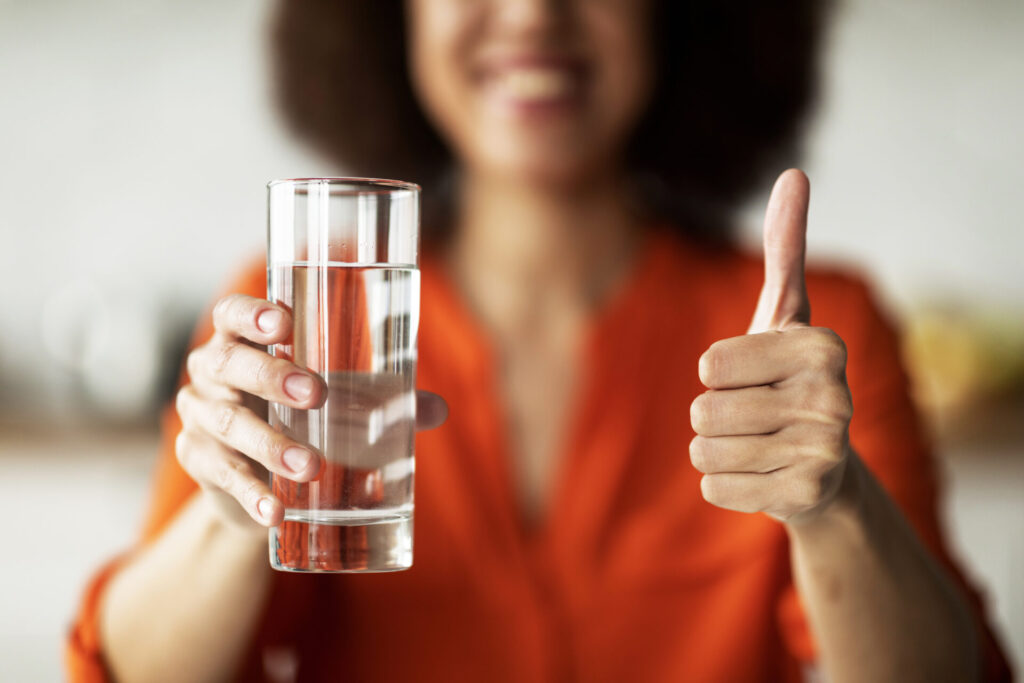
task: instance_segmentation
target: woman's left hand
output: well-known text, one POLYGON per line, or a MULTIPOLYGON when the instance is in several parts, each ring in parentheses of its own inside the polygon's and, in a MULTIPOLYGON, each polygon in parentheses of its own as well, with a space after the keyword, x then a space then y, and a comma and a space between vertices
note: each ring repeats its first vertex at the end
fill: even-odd
POLYGON ((691 406, 691 423, 697 435, 689 445, 693 466, 705 475, 700 483, 704 498, 715 506, 745 512, 764 512, 784 522, 796 523, 815 518, 837 498, 851 452, 847 433, 853 407, 845 377, 846 351, 842 340, 830 329, 810 327, 810 310, 804 279, 804 256, 809 185, 806 176, 796 169, 781 174, 769 199, 764 226, 765 281, 748 334, 716 342, 699 359, 699 377, 708 389, 691 406))

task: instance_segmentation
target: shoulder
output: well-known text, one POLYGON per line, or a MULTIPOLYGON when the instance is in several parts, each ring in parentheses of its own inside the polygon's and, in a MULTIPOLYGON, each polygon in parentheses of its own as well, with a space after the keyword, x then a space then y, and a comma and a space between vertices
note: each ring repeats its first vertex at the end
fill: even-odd
POLYGON ((870 353, 884 337, 887 354, 898 354, 898 343, 895 324, 880 299, 866 274, 850 266, 840 265, 817 264, 807 269, 806 279, 808 294, 811 304, 811 321, 813 325, 832 329, 845 341, 852 360, 870 353))
MULTIPOLYGON (((656 248, 664 253, 677 269, 688 268, 708 280, 718 283, 732 283, 739 286, 760 288, 763 281, 763 257, 759 251, 732 243, 719 243, 689 240, 677 231, 662 229, 652 233, 656 248)), ((871 289, 866 274, 861 270, 849 264, 811 259, 807 266, 806 279, 809 293, 830 300, 837 298, 870 298, 871 289)))
MULTIPOLYGON (((703 242, 687 239, 678 230, 662 229, 652 232, 653 267, 660 271, 663 292, 678 297, 682 297, 696 305, 705 313, 718 335, 743 334, 754 310, 764 278, 762 255, 757 251, 733 244, 703 242)), ((848 337, 855 341, 863 336, 866 329, 887 323, 887 318, 864 272, 847 264, 812 260, 807 267, 805 276, 812 309, 812 324, 833 329, 849 342, 848 337)))

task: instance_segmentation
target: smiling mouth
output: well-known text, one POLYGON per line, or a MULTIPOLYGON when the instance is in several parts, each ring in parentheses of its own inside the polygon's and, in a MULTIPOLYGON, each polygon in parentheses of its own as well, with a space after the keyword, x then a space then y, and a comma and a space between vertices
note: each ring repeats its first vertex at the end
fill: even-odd
POLYGON ((582 78, 579 69, 558 65, 520 65, 497 69, 491 72, 487 81, 487 89, 501 100, 514 105, 538 105, 567 103, 577 97, 582 89, 582 78))
POLYGON ((501 94, 514 99, 537 101, 559 99, 569 96, 576 90, 577 77, 565 69, 543 67, 509 69, 497 75, 494 84, 495 89, 501 94))

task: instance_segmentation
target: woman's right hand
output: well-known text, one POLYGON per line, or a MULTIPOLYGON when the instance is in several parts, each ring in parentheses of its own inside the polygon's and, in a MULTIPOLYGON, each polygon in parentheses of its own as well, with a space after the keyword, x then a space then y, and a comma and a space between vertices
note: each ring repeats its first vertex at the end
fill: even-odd
POLYGON ((219 510, 233 521, 247 523, 238 505, 254 520, 265 527, 281 524, 284 514, 283 504, 271 494, 267 481, 267 471, 301 482, 311 481, 321 468, 321 456, 272 428, 265 419, 267 400, 302 409, 318 408, 326 398, 326 387, 317 374, 254 347, 282 342, 291 334, 291 317, 287 310, 268 301, 234 293, 218 301, 213 310, 214 333, 210 340, 190 353, 186 362, 190 381, 177 394, 176 406, 184 426, 176 441, 176 455, 183 469, 206 491, 212 494, 219 510))
MULTIPOLYGON (((208 342, 189 353, 187 367, 191 382, 178 391, 176 405, 184 427, 176 440, 176 455, 182 467, 213 499, 220 511, 229 519, 252 526, 238 507, 265 528, 282 523, 285 510, 280 500, 273 496, 267 483, 269 471, 300 483, 315 479, 322 465, 322 456, 271 427, 265 419, 267 400, 301 409, 321 407, 327 396, 327 388, 321 377, 284 359, 276 358, 256 347, 285 341, 291 333, 292 319, 287 309, 267 301, 235 293, 220 300, 213 309, 214 334, 208 342)), ((416 391, 416 430, 439 427, 447 418, 447 403, 439 395, 424 391, 416 391)))

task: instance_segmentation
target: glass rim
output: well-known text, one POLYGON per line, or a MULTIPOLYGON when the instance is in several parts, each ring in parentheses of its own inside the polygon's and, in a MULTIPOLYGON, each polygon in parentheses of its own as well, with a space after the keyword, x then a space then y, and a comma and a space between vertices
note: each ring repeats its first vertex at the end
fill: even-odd
POLYGON ((311 185, 327 185, 338 189, 339 194, 352 196, 382 194, 387 194, 406 191, 411 192, 421 192, 421 186, 411 182, 389 179, 365 177, 351 177, 340 176, 336 177, 315 177, 275 179, 267 183, 267 189, 282 185, 290 185, 298 187, 307 187, 311 185))

